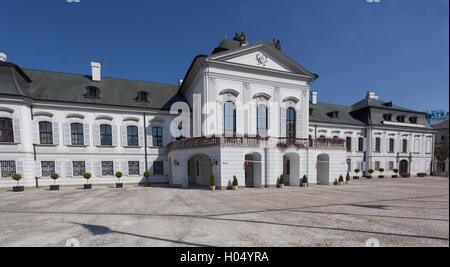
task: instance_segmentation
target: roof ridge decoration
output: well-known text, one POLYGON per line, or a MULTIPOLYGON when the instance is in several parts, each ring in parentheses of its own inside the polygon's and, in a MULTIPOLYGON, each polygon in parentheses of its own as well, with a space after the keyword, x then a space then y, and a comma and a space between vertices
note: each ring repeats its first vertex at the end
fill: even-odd
POLYGON ((247 42, 247 37, 244 31, 243 31, 240 33, 236 32, 234 37, 233 40, 235 41, 239 41, 241 46, 242 48, 242 46, 246 46, 250 43, 247 42))

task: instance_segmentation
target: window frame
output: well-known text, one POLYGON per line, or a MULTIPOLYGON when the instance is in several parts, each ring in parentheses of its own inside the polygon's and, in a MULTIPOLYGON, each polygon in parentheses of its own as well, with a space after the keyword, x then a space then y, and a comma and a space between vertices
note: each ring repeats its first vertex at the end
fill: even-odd
POLYGON ((1 119, 0 117, 0 143, 14 143, 14 137, 13 120, 10 118, 6 117, 2 117, 1 119))
POLYGON ((381 152, 381 138, 377 137, 375 139, 375 148, 374 152, 379 153, 381 152))
POLYGON ((163 145, 163 131, 162 127, 156 126, 154 127, 152 127, 152 138, 153 146, 156 147, 162 147, 163 145), (155 132, 156 130, 156 134, 155 132))
POLYGON ((103 124, 101 125, 100 126, 100 145, 103 146, 111 146, 113 145, 112 134, 112 126, 109 124, 103 124), (110 142, 103 142, 105 141, 104 138, 110 142))
POLYGON ((140 174, 140 162, 138 161, 128 161, 128 175, 131 176, 139 176, 140 174), (134 168, 131 168, 135 163, 137 167, 137 172, 133 173, 131 173, 131 170, 134 168))
POLYGON ((264 104, 259 104, 258 103, 256 112, 257 114, 257 135, 263 137, 267 137, 268 135, 268 109, 266 105, 264 104), (261 123, 263 123, 265 127, 261 127, 261 123), (265 110, 261 111, 261 109, 262 108, 265 110), (263 115, 262 117, 260 116, 263 115))
POLYGON ((54 144, 53 137, 53 123, 48 121, 41 121, 38 123, 39 129, 39 138, 40 144, 48 145, 52 145, 54 144), (43 129, 44 127, 45 125, 45 129, 43 129))
POLYGON ((352 146, 352 138, 350 137, 346 137, 346 146, 347 152, 351 152, 353 151, 352 146))
POLYGON ((41 173, 42 177, 49 177, 52 175, 50 174, 56 173, 56 162, 54 161, 41 161, 41 173), (49 172, 45 171, 46 172, 48 172, 45 175, 44 171, 44 166, 45 164, 49 164, 50 171, 49 172), (46 175, 47 174, 49 175, 46 175))
POLYGON ((84 125, 81 123, 75 122, 70 124, 71 128, 71 144, 75 146, 83 146, 85 145, 84 138, 84 125), (74 130, 74 126, 76 126, 75 132, 74 130), (77 142, 74 142, 75 141, 77 142))
POLYGON ((224 135, 227 136, 231 135, 235 136, 237 131, 237 124, 236 107, 234 102, 232 101, 226 101, 224 104, 224 135), (227 105, 231 105, 230 108, 232 107, 232 109, 230 112, 228 109, 227 105), (227 128, 227 124, 228 125, 232 123, 232 128, 227 128), (228 121, 232 119, 231 123, 228 121), (231 111, 232 111, 232 115, 231 112, 231 111))
POLYGON ((364 137, 359 137, 358 140, 358 152, 364 152, 364 137))
POLYGON ((154 161, 152 165, 153 165, 153 171, 154 175, 164 175, 164 161, 154 161), (156 166, 157 164, 161 164, 161 166, 156 166), (157 173, 157 170, 161 170, 159 171, 157 173))
POLYGON ((297 135, 296 137, 296 120, 297 116, 296 111, 294 108, 290 107, 286 110, 286 138, 289 139, 296 139, 297 135))
POLYGON ((101 173, 102 177, 114 177, 114 161, 101 161, 101 173), (110 171, 112 171, 112 173, 107 173, 105 170, 108 166, 103 165, 107 163, 110 164, 111 164, 112 167, 111 170, 107 170, 110 171))
POLYGON ((127 146, 130 147, 139 147, 139 130, 137 126, 133 125, 129 125, 128 127, 127 125, 127 146), (130 135, 130 130, 132 130, 131 133, 130 135))
POLYGON ((394 138, 390 138, 389 141, 389 151, 387 152, 391 153, 395 153, 395 140, 394 138))
POLYGON ((86 172, 86 162, 84 161, 72 161, 72 176, 75 177, 83 177, 83 176, 86 172), (81 174, 79 170, 78 169, 76 174, 76 169, 79 167, 80 167, 84 169, 84 170, 81 174), (82 166, 77 166, 75 165, 79 163, 81 163, 82 166))

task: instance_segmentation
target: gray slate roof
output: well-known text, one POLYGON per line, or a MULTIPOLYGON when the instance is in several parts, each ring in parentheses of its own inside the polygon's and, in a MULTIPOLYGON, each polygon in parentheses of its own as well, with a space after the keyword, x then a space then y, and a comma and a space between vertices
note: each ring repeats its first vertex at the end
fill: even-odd
POLYGON ((353 107, 352 111, 354 111, 362 109, 367 107, 371 107, 380 108, 388 110, 396 110, 408 112, 412 112, 421 113, 421 112, 416 111, 401 107, 396 105, 388 106, 385 105, 387 102, 375 99, 366 98, 351 106, 353 107))
POLYGON ((316 105, 310 104, 310 108, 312 111, 310 114, 310 122, 333 123, 347 124, 356 125, 360 125, 364 127, 365 123, 355 117, 351 115, 352 107, 348 106, 334 104, 319 102, 316 105), (339 114, 338 118, 330 118, 327 114, 338 110, 339 114))

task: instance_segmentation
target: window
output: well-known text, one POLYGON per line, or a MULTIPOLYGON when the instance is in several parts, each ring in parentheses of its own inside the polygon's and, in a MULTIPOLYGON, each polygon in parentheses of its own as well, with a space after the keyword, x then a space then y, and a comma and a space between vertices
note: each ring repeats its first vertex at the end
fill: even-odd
POLYGON ((161 127, 154 127, 152 128, 153 142, 153 146, 163 147, 163 132, 161 127))
POLYGON ((295 139, 296 137, 296 111, 292 108, 288 108, 286 114, 286 137, 291 139, 295 139))
POLYGON ((401 116, 397 116, 397 122, 404 123, 405 121, 405 116, 403 115, 399 115, 401 116))
POLYGON ((104 146, 112 146, 112 129, 111 125, 100 125, 100 135, 101 145, 104 146))
POLYGON ((114 165, 113 161, 103 161, 101 162, 102 172, 102 176, 114 176, 114 165))
POLYGON ((135 176, 140 175, 139 162, 140 161, 129 161, 128 163, 129 175, 135 176))
POLYGON ((50 122, 39 122, 39 129, 40 143, 43 144, 53 144, 53 138, 52 127, 52 123, 50 122))
POLYGON ((72 145, 84 145, 84 138, 83 129, 83 125, 79 123, 72 123, 71 126, 71 133, 72 145))
POLYGON ((339 116, 339 112, 338 111, 334 111, 327 114, 330 118, 338 118, 339 116))
POLYGON ((1 166, 1 172, 2 178, 11 178, 14 173, 15 175, 16 171, 16 166, 15 161, 2 161, 0 162, 1 166))
MULTIPOLYGON (((153 169, 154 175, 164 175, 164 162, 162 161, 154 161, 153 164, 153 169)), ((199 170, 199 168, 196 169, 199 170)), ((199 176, 198 174, 197 176, 199 176)))
POLYGON ((139 144, 138 139, 138 128, 135 126, 128 126, 127 129, 127 134, 128 146, 136 146, 136 148, 139 144))
POLYGON ((85 162, 83 161, 73 161, 73 176, 76 177, 82 177, 86 172, 85 162))
POLYGON ((53 161, 42 161, 41 163, 42 177, 50 177, 51 175, 52 174, 56 172, 55 169, 55 162, 53 161))
POLYGON ((233 102, 229 101, 224 104, 224 131, 225 135, 232 135, 236 134, 236 110, 233 102))
POLYGON ((431 140, 427 140, 426 143, 426 154, 431 154, 432 152, 432 142, 431 140))
POLYGON ((420 141, 419 139, 415 139, 414 142, 414 153, 416 154, 420 154, 420 141))
POLYGON ((395 162, 391 161, 389 163, 389 171, 393 171, 394 169, 394 163, 395 162))
POLYGON ((0 118, 0 142, 11 143, 15 142, 14 141, 13 129, 12 120, 8 118, 0 118))
POLYGON ((88 98, 99 98, 100 92, 99 94, 100 89, 94 86, 90 86, 88 87, 87 88, 87 92, 85 96, 88 98))
POLYGON ((375 163, 375 170, 378 171, 379 171, 380 167, 380 163, 381 162, 377 161, 375 163))
POLYGON ((268 112, 266 106, 262 104, 259 104, 257 108, 257 134, 262 137, 267 137, 268 121, 268 112))
POLYGON ((352 152, 352 139, 351 137, 347 137, 346 140, 346 144, 347 152, 352 152))
POLYGON ((392 114, 384 114, 383 117, 384 121, 392 121, 392 114))
POLYGON ((402 151, 403 153, 407 153, 408 151, 408 142, 405 138, 402 143, 402 151))
POLYGON ((361 136, 358 140, 358 152, 363 152, 364 150, 364 138, 362 137, 361 136))
POLYGON ((418 118, 416 117, 410 117, 409 119, 410 123, 415 124, 417 124, 418 118))
POLYGON ((149 96, 148 92, 143 91, 139 91, 141 92, 138 92, 137 101, 140 102, 148 102, 148 94, 149 96))
POLYGON ((394 152, 395 146, 395 140, 392 138, 390 138, 389 141, 389 151, 390 153, 394 153, 395 151, 394 152))
POLYGON ((380 138, 376 138, 375 141, 375 152, 381 152, 381 140, 380 138))

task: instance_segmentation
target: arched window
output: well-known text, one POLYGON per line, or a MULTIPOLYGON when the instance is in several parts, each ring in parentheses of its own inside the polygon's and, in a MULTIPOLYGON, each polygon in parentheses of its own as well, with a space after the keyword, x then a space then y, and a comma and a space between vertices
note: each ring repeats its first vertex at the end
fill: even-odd
POLYGON ((375 152, 381 152, 381 140, 380 138, 376 138, 375 141, 375 152))
POLYGON ((13 127, 12 124, 12 120, 8 118, 0 118, 0 142, 14 143, 13 127))
POLYGON ((408 140, 404 139, 403 138, 402 145, 402 153, 407 153, 408 151, 408 140))
POLYGON ((346 146, 347 152, 352 152, 352 139, 351 137, 347 137, 346 140, 346 146))
POLYGON ((161 127, 153 127, 152 130, 153 142, 153 146, 163 147, 163 132, 161 127))
POLYGON ((257 134, 262 137, 267 137, 268 123, 268 111, 266 106, 262 104, 259 104, 257 108, 257 134))
POLYGON ((53 144, 53 138, 52 127, 52 123, 50 122, 39 122, 39 127, 40 143, 43 144, 53 144))
POLYGON ((232 135, 236 134, 236 110, 233 102, 229 101, 224 104, 224 134, 227 135, 232 135))
POLYGON ((101 145, 104 146, 112 146, 112 129, 111 125, 100 125, 100 135, 101 145))
POLYGON ((364 139, 365 138, 361 137, 359 138, 358 139, 358 152, 363 152, 364 150, 364 139))
POLYGON ((291 139, 295 139, 296 137, 296 111, 292 108, 288 108, 286 112, 286 137, 291 139))
POLYGON ((72 145, 84 145, 84 140, 83 125, 79 123, 72 123, 71 126, 71 133, 72 145))
POLYGON ((127 134, 128 146, 137 146, 139 145, 138 138, 138 128, 135 126, 128 126, 127 129, 127 134))

